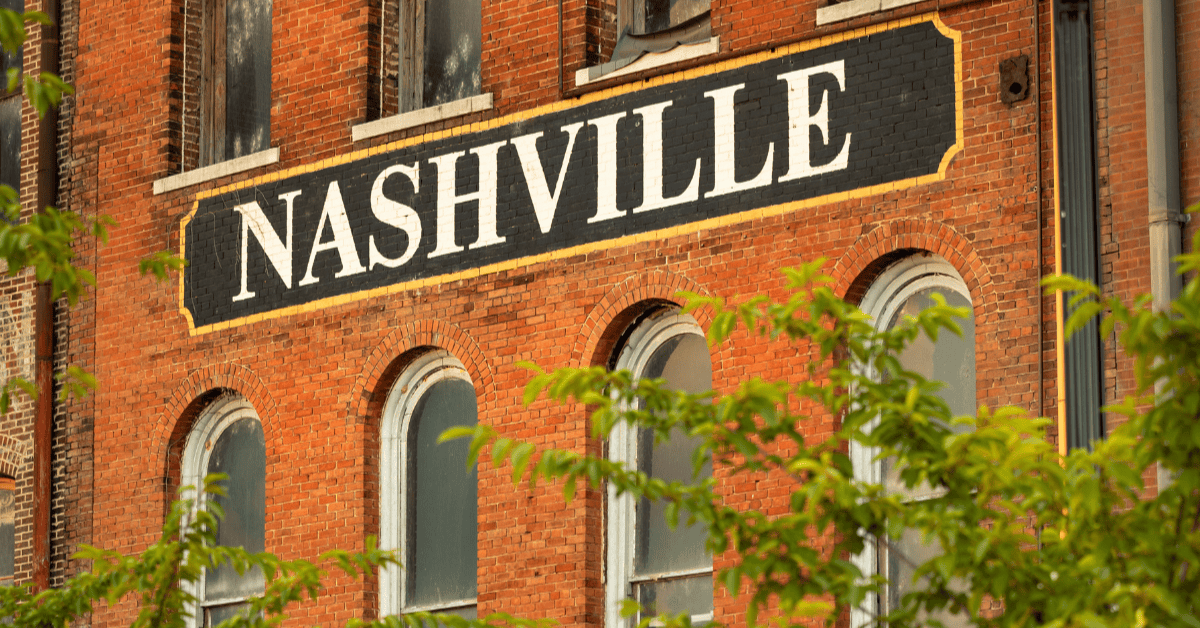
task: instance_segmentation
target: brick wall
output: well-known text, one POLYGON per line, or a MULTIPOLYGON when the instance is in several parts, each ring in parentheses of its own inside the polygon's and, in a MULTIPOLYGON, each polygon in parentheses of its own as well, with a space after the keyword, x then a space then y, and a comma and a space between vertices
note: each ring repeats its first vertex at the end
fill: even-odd
MULTIPOLYGON (((494 109, 353 144, 349 128, 392 110, 378 99, 381 8, 360 0, 339 4, 274 0, 272 139, 282 160, 271 167, 156 196, 151 182, 179 171, 195 132, 181 103, 189 24, 199 2, 80 2, 64 67, 79 91, 64 113, 63 195, 67 206, 116 218, 110 243, 89 257, 100 283, 92 300, 68 312, 59 347, 64 359, 90 364, 102 383, 92 399, 62 409, 59 439, 67 536, 132 553, 153 540, 179 481, 179 455, 192 421, 217 391, 234 389, 252 402, 262 420, 267 446, 267 549, 286 558, 311 557, 329 548, 363 548, 366 535, 379 534, 379 422, 385 397, 411 351, 428 346, 443 347, 463 362, 477 386, 480 419, 505 435, 547 446, 599 453, 582 409, 520 403, 528 373, 514 364, 529 359, 546 368, 607 363, 620 334, 647 301, 675 300, 680 289, 729 298, 762 292, 782 299, 785 285, 776 269, 825 256, 840 293, 856 299, 896 251, 929 251, 945 257, 963 275, 975 305, 978 402, 992 406, 1011 403, 1053 417, 1056 413, 1054 300, 1039 297, 1038 277, 1054 268, 1052 89, 1049 4, 999 0, 943 5, 938 18, 961 36, 962 148, 940 176, 912 186, 826 201, 790 211, 586 251, 193 335, 180 309, 180 285, 138 276, 137 259, 180 244, 180 223, 199 195, 233 183, 252 190, 271 172, 285 176, 358 149, 435 141, 438 133, 560 102, 560 70, 569 103, 595 102, 644 89, 651 72, 600 86, 599 91, 574 90, 574 70, 606 60, 606 21, 612 3, 564 1, 564 64, 559 68, 556 3, 507 0, 484 3, 483 90, 494 95, 494 109), (1028 54, 1035 97, 1009 105, 1000 101, 999 62, 1028 54)), ((479 471, 479 611, 553 618, 568 627, 603 625, 603 493, 589 489, 568 505, 555 485, 530 491, 484 460, 479 471)), ((1143 95, 1138 90, 1142 26, 1137 2, 1104 0, 1095 4, 1104 289, 1123 295, 1147 290, 1143 95)), ((815 26, 815 2, 713 0, 713 33, 721 38, 721 54, 697 67, 929 11, 931 2, 824 27, 815 26)), ((729 393, 747 376, 798 379, 811 350, 737 334, 712 355, 714 388, 729 393)), ((328 625, 352 616, 372 616, 378 602, 373 584, 334 579, 325 602, 294 612, 293 623, 328 625)), ((1195 202, 1200 183, 1195 157, 1197 75, 1182 71, 1185 198, 1195 202)), ((781 478, 759 477, 746 486, 722 485, 730 503, 769 510, 784 507, 790 484, 781 478)), ((1129 393, 1128 364, 1108 353, 1109 396, 1129 393)), ((737 626, 745 620, 738 601, 717 590, 717 618, 737 626)), ((1195 7, 1180 7, 1180 41, 1194 41, 1197 25, 1195 7)), ((95 626, 121 626, 133 609, 123 606, 96 613, 95 626)), ((815 437, 835 429, 833 419, 821 419, 808 428, 815 437)))

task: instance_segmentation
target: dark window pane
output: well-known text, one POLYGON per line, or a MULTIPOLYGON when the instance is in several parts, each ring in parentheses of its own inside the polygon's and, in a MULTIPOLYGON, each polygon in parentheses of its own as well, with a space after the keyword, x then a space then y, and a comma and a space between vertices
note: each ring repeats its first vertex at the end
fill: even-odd
MULTIPOLYGON (((967 415, 974 416, 976 412, 974 336, 974 324, 973 315, 957 321, 963 332, 961 337, 951 333, 941 333, 936 344, 922 331, 899 357, 904 368, 918 373, 930 380, 942 382, 946 385, 939 391, 939 395, 947 403, 954 415, 967 415)), ((934 287, 919 291, 908 298, 889 322, 889 328, 893 327, 906 316, 915 316, 925 309, 935 304, 931 296, 934 292, 942 294, 949 306, 971 308, 970 302, 958 292, 934 287)))
MULTIPOLYGON (((23 50, 19 50, 12 54, 5 49, 2 55, 3 73, 0 77, 2 77, 3 85, 7 86, 7 73, 9 69, 14 69, 21 70, 23 66, 23 50)), ((0 7, 2 7, 20 13, 24 13, 24 0, 0 0, 0 7)))
POLYGON ((702 13, 710 9, 711 0, 645 0, 645 15, 646 33, 652 33, 666 30, 702 13))
MULTIPOLYGON (((935 343, 922 331, 898 358, 904 368, 917 373, 930 380, 945 383, 938 393, 954 415, 976 415, 976 389, 973 315, 957 321, 963 333, 961 337, 944 331, 935 343)), ((892 539, 891 547, 882 543, 878 546, 879 568, 888 578, 886 605, 889 610, 898 608, 901 598, 918 587, 913 578, 916 567, 942 554, 942 550, 936 539, 926 544, 917 530, 904 529, 898 538, 892 539)), ((931 296, 935 292, 943 295, 949 306, 971 308, 970 301, 956 291, 935 287, 920 290, 907 298, 888 323, 890 329, 907 316, 915 316, 935 303, 931 296)), ((925 484, 909 489, 899 477, 893 457, 882 461, 884 482, 890 492, 901 494, 911 499, 922 499, 936 496, 938 492, 925 484)), ((967 616, 943 612, 935 614, 919 614, 922 619, 939 619, 949 628, 968 625, 967 616)), ((956 579, 951 585, 961 590, 965 584, 956 579)), ((954 426, 957 431, 969 431, 971 426, 954 426)))
POLYGON ((204 608, 204 624, 205 628, 211 628, 219 624, 244 612, 248 605, 244 603, 236 603, 234 604, 227 604, 208 607, 204 608))
POLYGON ((468 442, 462 439, 442 444, 437 443, 438 436, 449 427, 474 425, 477 420, 476 396, 472 384, 460 379, 448 378, 434 384, 417 403, 413 412, 409 438, 408 532, 407 536, 408 606, 427 606, 450 601, 474 598, 476 594, 477 538, 477 471, 466 467, 468 442))
POLYGON ((226 134, 225 159, 231 159, 268 149, 270 140, 271 71, 271 0, 227 0, 226 79, 226 134))
POLYGON ((21 106, 22 100, 20 96, 15 96, 0 101, 0 184, 7 185, 19 192, 20 180, 21 117, 21 106))
MULTIPOLYGON (((976 389, 973 315, 957 321, 963 333, 962 337, 943 331, 935 344, 922 330, 917 337, 898 357, 904 368, 920 374, 928 380, 941 382, 945 385, 937 392, 955 416, 962 415, 974 416, 976 412, 976 389)), ((925 309, 935 304, 931 296, 935 292, 943 295, 949 306, 970 308, 970 302, 958 292, 936 287, 920 290, 907 298, 889 322, 889 328, 893 327, 907 316, 915 316, 925 309)), ((894 464, 894 457, 881 461, 884 485, 890 492, 903 494, 912 499, 923 499, 934 496, 934 492, 926 483, 910 489, 904 485, 894 464)), ((960 432, 971 430, 970 425, 958 425, 953 428, 960 432)))
MULTIPOLYGON (((887 593, 888 611, 898 609, 903 596, 921 588, 914 578, 916 567, 940 556, 944 553, 936 538, 925 544, 920 532, 913 529, 905 529, 898 538, 892 540, 892 546, 898 551, 892 552, 885 546, 881 544, 879 554, 886 563, 882 568, 888 576, 889 584, 887 593)), ((921 612, 918 616, 924 623, 932 619, 940 620, 946 628, 954 628, 970 626, 969 617, 965 614, 956 614, 944 609, 936 613, 921 612)), ((953 579, 950 583, 953 590, 963 591, 967 589, 966 582, 960 579, 953 579)))
POLYGON ((642 616, 652 616, 666 613, 673 615, 687 611, 698 615, 710 610, 713 605, 713 583, 711 574, 697 576, 641 583, 636 586, 636 599, 642 606, 642 616))
MULTIPOLYGON (((681 510, 679 527, 671 531, 664 518, 665 503, 642 499, 637 509, 635 565, 635 577, 710 567, 712 559, 705 549, 707 530, 702 523, 684 526, 688 513, 681 510)), ((693 334, 682 334, 672 338, 654 351, 642 375, 646 378, 664 378, 671 388, 698 394, 711 390, 711 362, 704 337, 693 334)), ((648 474, 666 481, 693 482, 692 453, 702 440, 697 437, 690 437, 677 430, 668 441, 655 444, 651 430, 640 430, 638 450, 639 468, 648 474)), ((699 478, 712 477, 711 459, 705 463, 700 472, 699 478)), ((707 606, 711 609, 711 589, 710 585, 707 606)))
POLYGON ((8 478, 0 478, 0 521, 0 586, 12 586, 14 582, 15 521, 15 493, 13 480, 8 478))
POLYGON ((427 107, 460 99, 479 94, 481 90, 481 17, 480 0, 427 0, 425 10, 425 29, 426 35, 425 50, 423 104, 427 107))
MULTIPOLYGON (((211 498, 224 509, 225 516, 218 529, 217 540, 218 546, 241 547, 247 551, 256 553, 264 551, 265 497, 265 447, 261 424, 253 418, 244 418, 235 422, 222 432, 212 450, 206 473, 226 473, 230 478, 222 483, 228 494, 211 498)), ((256 570, 240 576, 228 563, 206 571, 205 600, 214 600, 240 598, 260 592, 263 587, 262 573, 256 570)))

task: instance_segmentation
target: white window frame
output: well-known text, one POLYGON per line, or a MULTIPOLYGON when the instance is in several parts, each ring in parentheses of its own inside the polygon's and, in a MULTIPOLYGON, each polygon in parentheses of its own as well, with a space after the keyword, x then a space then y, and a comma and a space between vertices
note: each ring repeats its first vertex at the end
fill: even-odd
MULTIPOLYGON (((204 409, 191 429, 185 443, 181 464, 181 486, 192 486, 195 491, 192 509, 193 515, 206 505, 207 495, 202 491, 212 449, 225 430, 241 419, 250 418, 261 423, 261 419, 248 400, 237 394, 227 394, 215 400, 204 409)), ((203 625, 202 611, 204 607, 243 602, 250 598, 235 598, 216 600, 205 600, 205 572, 194 582, 182 582, 183 589, 194 596, 195 601, 185 606, 186 624, 187 628, 196 628, 203 625)))
MULTIPOLYGON (((871 317, 876 330, 883 331, 907 299, 919 291, 932 288, 945 292, 956 292, 974 304, 967 285, 955 267, 939 255, 917 253, 900 260, 888 267, 872 284, 862 299, 860 310, 871 317)), ((878 485, 883 482, 883 459, 878 459, 879 448, 862 446, 856 441, 850 441, 849 451, 856 480, 878 485)), ((888 612, 880 595, 865 608, 851 608, 851 628, 863 628, 871 624, 876 615, 888 612)), ((867 542, 862 552, 851 558, 864 574, 879 573, 879 558, 875 543, 867 542)), ((912 499, 918 500, 936 497, 938 493, 926 491, 922 494, 913 494, 912 499)), ((871 421, 866 428, 868 432, 877 423, 877 419, 871 421)), ((873 378, 879 375, 871 370, 868 374, 873 378)))
MULTIPOLYGON (((631 598, 636 544, 637 499, 629 493, 618 495, 615 487, 610 483, 607 488, 606 584, 605 589, 605 628, 628 628, 631 622, 620 614, 624 600, 631 598)), ((656 350, 669 340, 680 335, 693 334, 704 338, 704 332, 693 318, 673 308, 662 310, 639 322, 618 355, 614 370, 627 370, 639 379, 656 350)), ((638 464, 638 428, 623 421, 615 425, 608 439, 608 455, 611 460, 623 463, 629 468, 636 469, 638 464)), ((712 609, 707 613, 692 615, 692 621, 697 624, 713 620, 712 609)), ((709 568, 674 574, 680 576, 712 574, 711 561, 709 568)))
MULTIPOLYGON (((437 383, 452 379, 462 380, 475 387, 470 375, 462 363, 446 350, 436 349, 421 355, 401 373, 388 394, 381 422, 381 446, 380 465, 381 483, 380 506, 380 545, 382 549, 395 550, 402 561, 407 555, 407 473, 409 450, 408 438, 413 412, 424 395, 437 383)), ((380 616, 386 616, 418 611, 447 612, 477 606, 477 598, 450 601, 433 606, 407 606, 407 571, 395 564, 379 570, 380 616)))

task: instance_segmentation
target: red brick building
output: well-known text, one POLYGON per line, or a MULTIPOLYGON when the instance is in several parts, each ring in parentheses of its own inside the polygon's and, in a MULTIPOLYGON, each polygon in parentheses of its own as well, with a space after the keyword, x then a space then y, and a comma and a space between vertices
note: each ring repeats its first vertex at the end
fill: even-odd
MULTIPOLYGON (((32 409, 9 414, 0 431, 13 442, 12 464, 17 582, 51 559, 54 582, 80 567, 64 560, 80 542, 136 552, 155 538, 178 487, 220 468, 247 479, 226 505, 239 513, 230 540, 292 558, 363 545, 369 534, 402 551, 411 568, 370 582, 335 581, 325 602, 296 612, 292 621, 323 625, 412 608, 548 617, 568 626, 617 626, 613 604, 631 594, 738 626, 744 609, 708 578, 730 558, 705 556, 685 533, 657 536, 644 507, 593 490, 565 505, 558 489, 513 487, 506 471, 481 461, 474 480, 450 481, 424 443, 433 426, 478 421, 537 444, 669 467, 673 452, 645 447, 631 432, 597 443, 582 411, 521 402, 527 359, 546 367, 605 365, 666 377, 680 386, 728 392, 747 377, 798 379, 807 350, 739 335, 709 353, 697 341, 710 321, 677 313, 681 289, 709 295, 785 294, 780 268, 825 256, 838 292, 887 323, 935 289, 974 309, 972 340, 926 361, 966 406, 1014 404, 1061 421, 1053 437, 1076 446, 1110 428, 1096 408, 1131 391, 1130 367, 1095 330, 1066 345, 1059 336, 1062 304, 1040 292, 1038 278, 1058 269, 1093 277, 1108 294, 1171 293, 1166 255, 1191 236, 1178 211, 1200 198, 1200 3, 933 1, 562 0, 555 2, 174 0, 166 3, 26 0, 25 7, 60 14, 61 32, 34 34, 77 90, 58 114, 56 146, 26 105, 21 121, 22 199, 116 219, 108 244, 82 254, 99 282, 90 300, 54 316, 55 360, 91 368, 102 384, 93 398, 54 409, 51 495, 33 491, 32 409), (179 250, 190 264, 178 281, 160 283, 137 274, 137 260, 163 249, 179 250), (52 499, 51 542, 38 547, 26 527, 37 499, 52 499)), ((202 586, 200 615, 218 620, 258 584, 215 572, 202 586)), ((10 345, 30 369, 32 281, 4 286, 14 313, 10 345)), ((768 509, 787 506, 788 482, 772 478, 746 488, 722 485, 729 502, 768 509)), ((121 626, 131 609, 118 607, 92 616, 95 626, 121 626)), ((41 52, 25 56, 25 68, 51 68, 41 52)))

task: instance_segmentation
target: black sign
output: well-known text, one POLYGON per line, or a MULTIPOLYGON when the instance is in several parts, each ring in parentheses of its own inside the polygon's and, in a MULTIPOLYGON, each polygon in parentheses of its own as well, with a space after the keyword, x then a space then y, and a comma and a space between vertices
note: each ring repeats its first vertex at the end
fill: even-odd
POLYGON ((184 251, 189 264, 183 278, 182 303, 196 332, 223 327, 254 315, 330 304, 334 297, 407 285, 513 261, 782 204, 937 174, 943 159, 958 140, 956 42, 928 20, 691 79, 667 83, 490 128, 400 148, 320 170, 252 185, 200 200, 183 224, 184 251))

